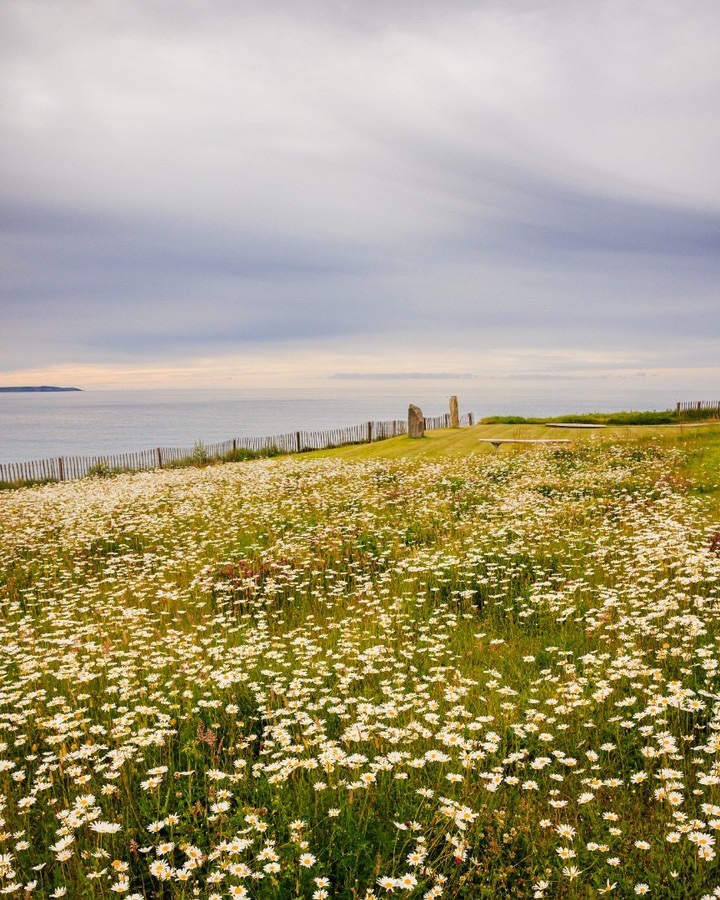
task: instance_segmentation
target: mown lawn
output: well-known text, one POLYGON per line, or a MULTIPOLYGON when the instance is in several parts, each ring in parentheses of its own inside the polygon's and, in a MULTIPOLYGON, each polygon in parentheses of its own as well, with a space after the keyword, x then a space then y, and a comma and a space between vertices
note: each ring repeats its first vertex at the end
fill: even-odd
POLYGON ((720 611, 719 427, 616 428, 578 432, 498 424, 293 457, 94 479, 2 493, 0 538, 0 777, 3 781, 0 892, 22 896, 84 898, 489 897, 704 897, 718 887, 716 839, 720 826, 720 611), (504 445, 497 451, 477 438, 499 434, 517 438, 571 437, 571 446, 504 445))

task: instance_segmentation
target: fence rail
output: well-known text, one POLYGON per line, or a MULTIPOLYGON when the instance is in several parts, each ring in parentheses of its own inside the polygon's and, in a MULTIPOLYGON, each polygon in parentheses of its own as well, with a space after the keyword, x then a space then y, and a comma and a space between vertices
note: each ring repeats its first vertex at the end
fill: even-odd
MULTIPOLYGON (((314 431, 297 431, 265 437, 251 437, 235 438, 218 443, 198 444, 193 448, 160 447, 133 452, 82 457, 76 456, 65 456, 18 463, 0 463, 0 483, 17 484, 26 482, 65 481, 80 479, 94 473, 131 472, 143 471, 199 460, 231 459, 244 450, 256 453, 278 453, 287 454, 359 443, 369 443, 407 433, 407 423, 402 420, 386 421, 371 421, 348 427, 314 431)), ((426 428, 447 427, 436 423, 450 417, 426 418, 426 428)), ((472 425, 472 414, 462 418, 472 425)))
POLYGON ((692 417, 692 415, 706 417, 715 416, 720 417, 720 401, 684 401, 676 403, 676 413, 678 417, 692 417))

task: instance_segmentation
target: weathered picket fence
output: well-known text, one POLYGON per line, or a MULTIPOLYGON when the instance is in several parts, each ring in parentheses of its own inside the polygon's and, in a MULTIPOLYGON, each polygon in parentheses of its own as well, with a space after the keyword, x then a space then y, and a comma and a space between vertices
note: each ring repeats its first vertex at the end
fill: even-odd
POLYGON ((402 420, 372 421, 348 427, 317 431, 296 431, 265 437, 243 437, 210 444, 198 443, 192 448, 159 447, 140 451, 87 457, 67 456, 17 463, 0 464, 0 483, 13 484, 28 482, 67 481, 82 478, 92 474, 106 474, 116 472, 135 472, 181 464, 234 458, 242 449, 260 454, 287 454, 359 443, 367 443, 407 433, 407 423, 402 420))
POLYGON ((720 401, 684 401, 676 403, 676 413, 678 417, 692 418, 693 416, 698 417, 716 417, 720 418, 720 401))
MULTIPOLYGON (((451 418, 449 412, 443 415, 432 417, 424 416, 425 430, 431 430, 451 427, 451 418)), ((472 412, 459 416, 459 422, 460 426, 472 426, 474 423, 474 417, 472 412)))

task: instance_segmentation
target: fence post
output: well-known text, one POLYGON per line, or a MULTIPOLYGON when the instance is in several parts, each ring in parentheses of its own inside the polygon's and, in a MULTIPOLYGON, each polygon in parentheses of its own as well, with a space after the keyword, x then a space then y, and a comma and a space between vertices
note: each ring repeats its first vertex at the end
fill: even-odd
POLYGON ((472 412, 469 412, 468 417, 469 421, 469 425, 472 427, 474 424, 474 416, 472 412))
POLYGON ((237 451, 237 440, 238 439, 234 438, 232 444, 232 451, 234 457, 237 451))
POLYGON ((301 449, 301 434, 298 430, 298 432, 296 432, 296 452, 300 453, 301 449))
POLYGON ((372 442, 372 423, 370 420, 367 424, 367 442, 370 443, 372 442))
POLYGON ((158 447, 156 450, 157 459, 158 467, 162 469, 162 461, 161 448, 158 447))
POLYGON ((58 461, 58 470, 59 480, 62 481, 64 480, 64 467, 63 458, 59 456, 58 461))

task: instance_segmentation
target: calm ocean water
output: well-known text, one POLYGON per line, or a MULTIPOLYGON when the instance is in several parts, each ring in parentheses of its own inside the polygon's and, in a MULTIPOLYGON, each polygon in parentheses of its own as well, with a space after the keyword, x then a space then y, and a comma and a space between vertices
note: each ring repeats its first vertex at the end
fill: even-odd
POLYGON ((680 397, 668 396, 667 391, 648 389, 595 391, 548 388, 547 382, 533 387, 502 384, 483 389, 470 384, 449 389, 442 385, 419 383, 403 390, 371 385, 361 390, 354 388, 310 395, 306 392, 265 392, 263 397, 240 390, 143 390, 0 394, 0 463, 17 462, 59 456, 85 456, 139 450, 160 446, 191 448, 199 440, 209 443, 238 437, 271 435, 298 430, 314 430, 351 425, 370 420, 405 419, 409 402, 416 402, 428 416, 447 412, 449 394, 454 390, 459 396, 461 413, 471 411, 478 417, 495 414, 542 415, 621 409, 667 409, 680 397))

